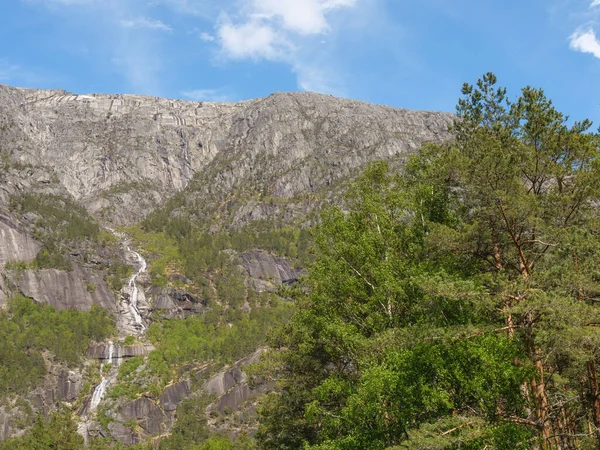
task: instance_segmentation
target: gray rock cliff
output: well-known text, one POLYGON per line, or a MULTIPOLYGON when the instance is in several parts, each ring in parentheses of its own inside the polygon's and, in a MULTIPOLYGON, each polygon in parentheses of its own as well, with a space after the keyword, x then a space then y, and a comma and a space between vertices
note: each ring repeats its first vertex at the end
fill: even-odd
POLYGON ((450 138, 447 129, 454 116, 444 113, 410 111, 310 93, 275 94, 266 98, 232 104, 190 102, 132 95, 75 95, 59 90, 24 89, 0 86, 0 145, 16 163, 46 168, 46 176, 41 171, 36 177, 48 184, 53 175, 65 189, 92 213, 107 222, 117 224, 132 223, 151 211, 156 205, 183 189, 193 180, 198 199, 207 203, 203 208, 212 213, 227 200, 239 201, 227 211, 233 224, 241 225, 271 213, 273 208, 262 200, 267 197, 299 200, 283 208, 282 214, 301 214, 307 207, 298 199, 330 185, 372 160, 407 156, 426 141, 440 141, 450 138))
POLYGON ((114 296, 106 284, 100 272, 75 266, 73 270, 69 272, 54 269, 34 270, 27 270, 17 273, 10 273, 9 278, 22 294, 33 299, 37 302, 51 305, 59 309, 75 309, 88 312, 94 304, 101 306, 113 313, 116 311, 114 296))

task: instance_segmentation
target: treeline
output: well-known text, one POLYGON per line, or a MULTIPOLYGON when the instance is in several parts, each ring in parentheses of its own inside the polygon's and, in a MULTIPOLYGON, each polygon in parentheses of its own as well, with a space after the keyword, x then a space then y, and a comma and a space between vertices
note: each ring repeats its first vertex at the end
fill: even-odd
POLYGON ((590 131, 591 121, 569 122, 540 90, 528 87, 511 103, 493 74, 487 74, 474 86, 465 84, 453 128, 454 142, 425 146, 408 163, 404 174, 392 174, 385 163, 373 164, 349 192, 346 212, 332 206, 325 210, 315 235, 318 255, 302 287, 295 291, 297 313, 270 341, 273 350, 254 376, 279 377, 279 390, 269 395, 260 409, 259 449, 367 449, 591 449, 600 446, 600 392, 596 370, 600 356, 600 260, 600 180, 599 135, 590 131))
POLYGON ((82 239, 96 239, 100 232, 99 224, 90 217, 85 208, 79 205, 73 200, 67 197, 50 194, 26 193, 19 196, 12 196, 10 200, 10 208, 23 214, 32 213, 38 216, 37 224, 46 235, 60 241, 66 241, 82 239))
POLYGON ((261 294, 263 304, 247 313, 240 310, 215 308, 201 315, 180 319, 165 318, 156 320, 147 331, 147 338, 156 347, 147 358, 135 357, 124 361, 119 367, 118 383, 108 392, 108 397, 115 399, 126 397, 135 399, 142 394, 150 394, 158 398, 166 386, 188 369, 196 364, 207 364, 211 367, 220 367, 231 364, 264 346, 268 336, 275 328, 288 321, 294 310, 292 303, 279 300, 276 294, 261 294))
POLYGON ((46 373, 46 368, 42 352, 48 351, 55 361, 71 366, 77 365, 85 354, 91 341, 101 341, 115 333, 114 325, 104 309, 94 306, 89 313, 72 310, 57 311, 54 307, 36 304, 32 300, 22 297, 17 297, 8 301, 8 310, 0 310, 0 380, 0 397, 10 394, 26 393, 39 382, 46 373))

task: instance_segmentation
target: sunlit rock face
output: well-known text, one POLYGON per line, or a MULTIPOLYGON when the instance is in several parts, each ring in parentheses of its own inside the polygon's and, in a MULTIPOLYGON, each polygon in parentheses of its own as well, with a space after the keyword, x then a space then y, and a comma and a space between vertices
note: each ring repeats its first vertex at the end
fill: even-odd
MULTIPOLYGON (((18 223, 15 217, 7 211, 0 208, 0 273, 2 273, 3 267, 8 263, 23 262, 28 263, 32 261, 40 250, 40 245, 22 225, 18 223)), ((8 291, 4 277, 0 276, 0 308, 4 305, 7 298, 11 296, 8 291)))
POLYGON ((48 304, 60 310, 65 309, 74 309, 82 311, 89 311, 93 305, 99 305, 111 312, 116 312, 114 296, 106 284, 101 273, 90 269, 75 266, 71 272, 53 269, 35 270, 26 270, 8 275, 13 284, 18 287, 18 291, 27 297, 34 299, 38 303, 48 304), (93 290, 89 289, 90 284, 94 286, 93 290))
POLYGON ((39 251, 40 247, 27 230, 17 222, 13 215, 5 210, 0 209, 0 267, 9 262, 31 262, 35 257, 39 251))
POLYGON ((438 142, 449 138, 448 126, 452 121, 452 114, 403 110, 311 93, 274 94, 266 98, 237 103, 199 103, 131 95, 75 95, 59 90, 22 89, 0 86, 0 118, 3 128, 0 138, 0 148, 8 149, 15 161, 34 166, 34 182, 51 184, 53 177, 92 213, 108 223, 125 224, 138 220, 167 198, 182 190, 195 178, 197 198, 205 201, 206 207, 214 207, 234 195, 233 201, 243 199, 243 203, 228 211, 232 223, 239 225, 277 213, 293 216, 304 213, 312 205, 297 200, 283 206, 262 201, 266 197, 296 199, 332 185, 369 161, 409 155, 425 141, 438 142), (41 173, 38 166, 49 170, 41 173))

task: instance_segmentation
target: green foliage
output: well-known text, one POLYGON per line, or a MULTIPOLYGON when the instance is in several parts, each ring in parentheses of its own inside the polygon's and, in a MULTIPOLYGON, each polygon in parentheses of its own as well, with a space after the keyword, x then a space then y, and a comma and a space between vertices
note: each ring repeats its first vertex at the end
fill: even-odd
POLYGON ((51 240, 45 243, 45 245, 36 256, 30 267, 34 269, 55 269, 69 271, 73 268, 70 260, 64 254, 57 243, 51 240))
POLYGON ((152 283, 157 286, 165 286, 168 281, 168 277, 169 273, 180 273, 182 264, 178 245, 176 241, 164 232, 145 232, 141 229, 137 227, 129 227, 126 232, 137 242, 139 247, 143 249, 146 257, 151 259, 151 263, 150 268, 152 283))
POLYGON ((170 436, 160 441, 159 450, 185 450, 197 448, 200 443, 207 440, 209 436, 209 432, 205 417, 205 410, 209 403, 208 399, 200 396, 196 397, 192 397, 183 401, 178 405, 176 414, 177 420, 171 431, 170 436))
POLYGON ((144 357, 138 356, 125 360, 119 367, 117 381, 117 383, 109 392, 110 397, 115 398, 125 398, 136 399, 143 391, 143 387, 137 379, 137 375, 138 369, 144 364, 144 357))
POLYGON ((303 287, 291 291, 299 306, 293 318, 269 341, 276 351, 251 374, 257 379, 279 378, 279 390, 269 395, 260 408, 259 446, 265 449, 345 449, 427 448, 438 449, 579 448, 583 437, 599 436, 589 418, 599 424, 598 385, 594 372, 600 346, 598 298, 600 293, 598 206, 600 199, 599 136, 589 132, 590 121, 568 123, 541 91, 527 87, 513 104, 507 98, 505 89, 495 87, 496 77, 488 73, 475 86, 465 85, 453 131, 457 139, 442 146, 426 146, 409 163, 403 176, 390 174, 386 163, 373 163, 349 192, 345 209, 325 208, 315 237, 318 253, 303 287))
POLYGON ((194 227, 186 217, 169 217, 160 215, 161 219, 151 216, 143 222, 144 229, 133 227, 127 229, 127 233, 135 239, 151 261, 152 283, 158 286, 166 286, 174 274, 183 275, 197 286, 206 286, 212 279, 221 292, 217 295, 222 302, 227 303, 232 302, 236 308, 246 296, 241 286, 242 280, 231 260, 230 256, 224 251, 230 249, 242 252, 258 248, 289 257, 298 264, 303 264, 311 260, 310 245, 312 239, 309 231, 290 228, 273 229, 271 224, 258 222, 246 227, 238 232, 211 234, 194 227))
POLYGON ((109 439, 96 437, 90 439, 89 446, 85 448, 89 448, 91 450, 154 450, 153 442, 144 442, 133 445, 125 445, 118 441, 115 443, 109 439))
POLYGON ((44 420, 42 416, 38 417, 29 433, 23 437, 0 442, 0 450, 49 450, 54 449, 59 450, 81 450, 84 446, 84 438, 77 433, 77 425, 72 416, 71 412, 65 409, 57 412, 51 413, 48 421, 44 420))
POLYGON ((553 374, 551 379, 531 394, 534 421, 544 424, 537 430, 545 445, 555 445, 550 437, 558 429, 565 437, 559 445, 578 446, 578 438, 564 428, 579 429, 582 436, 587 427, 587 416, 600 413, 590 405, 574 399, 585 398, 586 389, 596 389, 594 379, 588 379, 587 366, 596 364, 600 335, 589 325, 600 320, 596 301, 600 288, 596 274, 600 267, 596 256, 600 245, 597 204, 600 199, 600 135, 590 132, 591 122, 586 120, 569 125, 568 118, 555 109, 542 90, 526 87, 515 102, 508 101, 504 88, 495 88, 496 77, 487 73, 475 86, 465 85, 458 107, 459 120, 454 128, 457 138, 453 144, 426 148, 409 164, 410 183, 417 188, 417 199, 423 206, 420 210, 425 219, 426 243, 437 258, 449 259, 458 254, 477 266, 490 291, 490 297, 503 313, 505 325, 526 350, 529 362, 536 366, 536 374, 531 376, 531 384, 541 383, 547 371, 553 374), (445 200, 433 209, 431 192, 445 200), (573 417, 567 426, 556 418, 557 414, 573 417), (440 210, 456 221, 437 220, 440 210), (568 407, 564 402, 565 398, 571 399, 568 407))
POLYGON ((100 231, 98 224, 91 218, 85 209, 70 198, 48 194, 25 194, 19 197, 12 197, 10 205, 12 209, 24 214, 27 213, 34 213, 40 216, 39 226, 57 240, 95 239, 99 237, 100 231))
POLYGON ((148 337, 157 348, 149 356, 148 367, 151 372, 162 377, 165 382, 169 381, 173 375, 173 371, 178 365, 195 361, 211 361, 223 363, 230 363, 254 351, 264 344, 267 335, 273 327, 286 321, 292 312, 292 305, 282 302, 273 306, 254 310, 248 314, 240 314, 240 318, 234 322, 222 322, 225 317, 218 315, 217 311, 200 316, 195 316, 184 319, 166 319, 152 324, 147 333, 148 337))
POLYGON ((69 246, 76 241, 97 240, 101 238, 106 242, 106 233, 101 234, 99 226, 89 215, 85 209, 70 198, 56 195, 28 193, 20 196, 12 196, 10 200, 10 208, 22 214, 31 213, 38 217, 36 222, 35 236, 45 244, 30 266, 35 269, 42 269, 51 268, 63 270, 71 270, 71 262, 67 255, 69 246))
POLYGON ((56 360, 71 365, 79 363, 81 357, 85 355, 90 341, 101 341, 115 332, 113 323, 102 308, 96 306, 88 313, 71 310, 57 311, 54 307, 38 305, 29 299, 17 297, 9 301, 8 311, 0 311, 0 340, 4 343, 0 348, 0 396, 12 393, 22 393, 36 385, 46 372, 42 351, 49 351, 56 360))
POLYGON ((387 165, 380 163, 371 166, 349 193, 347 214, 333 207, 324 211, 315 237, 319 252, 303 288, 292 292, 299 305, 299 311, 271 342, 275 348, 284 348, 276 366, 280 376, 281 393, 271 395, 261 408, 261 427, 258 435, 261 448, 300 448, 306 443, 320 446, 314 448, 381 449, 403 442, 409 431, 424 423, 443 419, 459 411, 475 411, 493 421, 499 405, 516 413, 523 407, 518 388, 525 374, 522 368, 514 367, 512 362, 523 350, 502 336, 494 335, 493 330, 499 318, 483 284, 477 281, 473 267, 469 265, 430 263, 427 258, 421 225, 411 220, 411 199, 400 178, 389 174, 387 165))
POLYGON ((177 412, 177 420, 171 431, 170 435, 165 439, 161 440, 158 450, 258 450, 254 440, 245 435, 241 435, 234 440, 221 436, 210 436, 209 431, 205 417, 205 410, 209 403, 207 398, 200 396, 195 396, 183 401, 178 405, 177 412))
POLYGON ((115 291, 119 291, 123 286, 124 280, 133 275, 133 270, 132 266, 125 264, 112 264, 108 269, 106 277, 106 281, 109 286, 115 291))

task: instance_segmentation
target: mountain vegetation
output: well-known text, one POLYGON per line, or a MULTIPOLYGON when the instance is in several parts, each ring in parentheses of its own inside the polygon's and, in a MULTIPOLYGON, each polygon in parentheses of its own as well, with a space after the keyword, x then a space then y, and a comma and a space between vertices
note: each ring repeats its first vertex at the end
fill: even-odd
MULTIPOLYGON (((296 162, 272 180, 236 163, 232 144, 207 163, 213 182, 207 186, 205 173, 188 171, 189 185, 150 211, 151 193, 133 215, 146 217, 133 226, 125 216, 138 191, 153 191, 150 180, 129 182, 98 195, 97 216, 110 212, 114 198, 123 202, 115 210, 120 232, 105 232, 85 207, 65 194, 22 192, 10 195, 9 208, 41 244, 41 250, 27 262, 7 262, 4 267, 15 285, 25 272, 96 270, 120 302, 128 299, 140 261, 132 265, 132 254, 148 261, 148 274, 137 272, 139 286, 153 300, 139 308, 148 326, 125 338, 106 310, 94 305, 88 313, 40 305, 22 295, 13 295, 0 317, 0 406, 15 403, 41 385, 51 366, 79 367, 88 379, 79 397, 92 395, 92 382, 112 376, 88 441, 89 449, 232 450, 347 450, 592 449, 600 447, 600 390, 597 373, 600 362, 600 137, 589 120, 574 121, 557 110, 542 90, 525 86, 514 101, 489 72, 474 85, 464 84, 448 139, 415 146, 413 153, 366 164, 356 156, 352 163, 365 169, 355 179, 350 168, 337 174, 336 196, 327 195, 329 182, 318 186, 318 202, 303 190, 297 197, 271 197, 270 185, 287 194, 293 181, 312 188, 311 179, 296 162), (218 408, 203 384, 219 371, 225 393, 237 393, 239 379, 222 370, 240 369, 239 360, 267 348, 256 363, 243 367, 252 390, 238 415, 229 405, 218 408), (256 253, 279 259, 305 275, 291 285, 276 286, 268 277, 251 275, 243 256, 256 253), (92 343, 102 348, 102 370, 84 360, 92 343), (187 305, 161 309, 151 302, 160 296, 187 305), (110 432, 113 421, 118 427, 134 445, 128 447, 110 432), (144 428, 151 420, 160 433, 144 428), (240 179, 255 183, 249 191, 240 179), (257 203, 246 211, 245 201, 257 203), (118 369, 110 363, 121 357, 118 369)), ((37 417, 29 413, 26 434, 0 443, 0 449, 80 449, 84 443, 76 428, 83 413, 81 398, 37 417)), ((319 174, 334 173, 336 146, 332 143, 318 163, 319 174)), ((204 153, 199 134, 191 147, 183 132, 167 136, 170 144, 204 153)), ((249 152, 242 157, 277 174, 270 159, 249 152)), ((384 139, 378 134, 362 148, 382 156, 384 139)), ((251 119, 272 133, 278 123, 257 113, 251 119)), ((12 163, 8 154, 0 159, 5 172, 29 169, 12 163)), ((313 143, 313 128, 295 134, 313 143)), ((402 135, 394 121, 386 117, 395 137, 402 135)), ((264 148, 262 137, 255 135, 253 150, 264 148)), ((445 123, 446 118, 424 116, 419 120, 445 123)), ((344 133, 344 150, 355 138, 344 133)), ((242 142, 233 126, 231 142, 242 142)), ((316 136, 314 142, 330 142, 329 136, 316 136)), ((367 111, 365 106, 347 104, 346 108, 367 111)), ((56 182, 39 175, 42 185, 56 182)), ((331 130, 320 121, 317 130, 331 130)))
POLYGON ((317 258, 302 286, 294 291, 298 311, 271 341, 273 359, 254 376, 278 378, 279 390, 269 395, 260 410, 259 448, 271 449, 433 449, 596 448, 600 441, 600 401, 596 371, 600 334, 598 251, 600 242, 597 207, 600 194, 599 136, 590 132, 590 121, 569 123, 540 90, 526 87, 516 101, 510 102, 493 74, 487 74, 474 86, 464 85, 454 129, 455 141, 446 144, 425 146, 407 165, 405 174, 391 173, 384 162, 372 165, 349 193, 347 212, 335 206, 326 210, 316 232, 317 258))
POLYGON ((0 338, 3 343, 0 349, 0 398, 10 395, 25 393, 38 384, 47 371, 45 357, 68 366, 76 366, 87 353, 89 344, 94 341, 101 341, 113 335, 115 331, 113 320, 109 317, 104 309, 96 306, 88 313, 71 310, 58 311, 53 307, 39 305, 24 297, 15 297, 9 303, 7 311, 0 311, 0 338))

